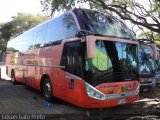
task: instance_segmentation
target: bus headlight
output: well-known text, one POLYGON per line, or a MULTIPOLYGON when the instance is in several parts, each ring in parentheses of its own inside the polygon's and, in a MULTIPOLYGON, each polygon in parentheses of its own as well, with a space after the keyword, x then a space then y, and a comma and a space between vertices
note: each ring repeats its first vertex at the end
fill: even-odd
POLYGON ((100 100, 105 100, 105 94, 104 94, 96 89, 92 86, 86 82, 85 83, 87 94, 89 97, 100 100))

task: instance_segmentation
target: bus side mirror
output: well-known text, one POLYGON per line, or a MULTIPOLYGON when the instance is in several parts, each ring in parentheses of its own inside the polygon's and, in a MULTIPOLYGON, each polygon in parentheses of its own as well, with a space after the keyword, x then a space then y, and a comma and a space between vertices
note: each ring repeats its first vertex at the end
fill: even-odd
POLYGON ((89 36, 86 38, 87 48, 87 57, 90 58, 95 58, 96 54, 95 53, 95 48, 96 50, 95 45, 95 43, 96 39, 95 41, 94 37, 89 36))
POLYGON ((153 52, 154 59, 157 60, 158 60, 158 49, 156 43, 151 43, 151 47, 153 52))

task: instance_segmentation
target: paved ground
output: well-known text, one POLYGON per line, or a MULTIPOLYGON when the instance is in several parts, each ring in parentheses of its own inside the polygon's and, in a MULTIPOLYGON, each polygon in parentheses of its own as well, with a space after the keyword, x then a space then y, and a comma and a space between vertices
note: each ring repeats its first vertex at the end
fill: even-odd
POLYGON ((19 113, 24 114, 49 114, 48 118, 63 120, 72 120, 76 119, 83 120, 87 119, 94 120, 100 119, 101 120, 111 119, 112 120, 118 120, 122 119, 131 120, 160 120, 160 84, 158 84, 157 88, 153 91, 145 92, 147 93, 142 93, 140 99, 134 103, 127 105, 120 106, 104 109, 86 109, 80 108, 63 101, 59 100, 58 100, 51 104, 46 102, 37 91, 20 84, 18 85, 13 85, 5 74, 5 68, 6 67, 2 66, 2 80, 0 80, 0 113, 4 113, 6 114, 10 113, 15 114, 19 113), (7 77, 7 80, 3 79, 7 77))

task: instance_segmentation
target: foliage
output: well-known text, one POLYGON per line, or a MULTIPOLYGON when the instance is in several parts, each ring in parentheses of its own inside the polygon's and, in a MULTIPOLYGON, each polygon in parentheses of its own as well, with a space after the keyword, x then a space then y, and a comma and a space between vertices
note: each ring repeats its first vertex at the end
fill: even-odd
POLYGON ((33 27, 47 19, 47 17, 45 16, 39 15, 41 14, 33 15, 26 13, 18 13, 17 16, 13 17, 12 21, 10 22, 12 23, 14 27, 11 29, 15 32, 12 34, 12 37, 14 37, 18 35, 24 33, 22 32, 29 30, 27 29, 33 28, 33 27))
POLYGON ((53 15, 53 13, 57 11, 57 12, 69 10, 75 6, 77 2, 76 0, 41 0, 41 4, 43 5, 43 11, 47 11, 47 13, 50 13, 48 14, 53 15))
POLYGON ((13 19, 9 22, 3 23, 0 24, 0 49, 1 55, 5 53, 6 51, 6 46, 8 41, 13 38, 21 34, 25 31, 33 27, 47 19, 47 17, 45 16, 39 15, 41 14, 33 15, 25 13, 18 13, 17 16, 11 18, 13 19))
POLYGON ((118 15, 121 19, 125 20, 129 20, 132 23, 136 25, 147 29, 151 31, 156 33, 160 33, 160 4, 159 0, 144 0, 140 1, 136 0, 41 0, 41 3, 44 9, 42 10, 45 11, 52 11, 50 12, 51 14, 49 15, 53 15, 55 12, 64 11, 65 11, 69 9, 73 9, 77 4, 82 3, 87 4, 89 5, 91 9, 95 9, 100 11, 118 15))
POLYGON ((6 46, 9 39, 10 39, 12 32, 13 34, 13 28, 12 30, 13 25, 10 23, 1 23, 0 26, 0 51, 1 55, 0 53, 0 59, 1 59, 3 54, 4 54, 6 50, 6 46))

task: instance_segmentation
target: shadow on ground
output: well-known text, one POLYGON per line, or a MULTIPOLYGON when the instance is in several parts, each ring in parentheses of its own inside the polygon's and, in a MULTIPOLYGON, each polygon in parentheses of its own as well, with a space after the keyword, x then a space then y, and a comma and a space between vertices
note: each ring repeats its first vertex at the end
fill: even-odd
POLYGON ((21 84, 15 85, 14 85, 9 81, 3 79, 1 80, 0 81, 0 113, 4 113, 6 114, 10 113, 15 114, 19 113, 24 114, 45 114, 47 119, 51 119, 70 120, 74 119, 81 120, 112 120, 122 120, 120 119, 127 120, 152 120, 150 119, 158 120, 160 119, 159 114, 160 116, 160 84, 158 84, 157 88, 154 90, 149 91, 145 93, 141 93, 140 96, 139 100, 131 104, 118 106, 116 107, 109 108, 103 109, 86 109, 78 107, 58 99, 52 103, 49 103, 45 101, 42 97, 39 92, 31 88, 25 86, 21 84))

